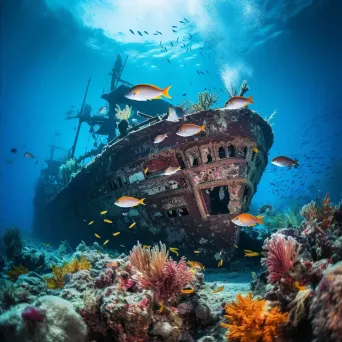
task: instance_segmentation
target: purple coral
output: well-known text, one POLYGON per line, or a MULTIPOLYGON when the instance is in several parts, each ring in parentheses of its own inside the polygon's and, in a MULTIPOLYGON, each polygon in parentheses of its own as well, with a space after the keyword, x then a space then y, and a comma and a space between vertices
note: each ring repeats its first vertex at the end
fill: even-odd
POLYGON ((23 311, 21 315, 24 320, 31 321, 41 321, 43 320, 45 316, 43 312, 40 309, 33 306, 29 306, 23 311))
POLYGON ((300 246, 293 237, 287 237, 281 234, 276 233, 271 236, 271 239, 266 239, 263 248, 268 251, 267 257, 262 259, 262 265, 267 267, 269 273, 268 280, 270 283, 274 284, 280 280, 293 266, 298 259, 300 246))

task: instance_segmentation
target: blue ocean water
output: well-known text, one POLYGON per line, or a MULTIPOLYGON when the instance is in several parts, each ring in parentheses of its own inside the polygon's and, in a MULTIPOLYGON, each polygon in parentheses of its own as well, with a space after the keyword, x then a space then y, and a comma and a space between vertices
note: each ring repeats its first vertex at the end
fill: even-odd
MULTIPOLYGON (((267 118, 276 109, 277 113, 272 121, 275 139, 269 158, 284 155, 298 159, 300 168, 281 170, 269 164, 264 174, 250 208, 256 208, 265 203, 279 208, 304 203, 327 191, 335 202, 341 198, 342 188, 340 177, 342 172, 341 135, 341 107, 339 83, 342 78, 340 62, 342 49, 338 35, 341 30, 341 2, 337 0, 301 0, 181 1, 143 0, 139 1, 113 0, 96 1, 76 0, 3 0, 1 4, 1 47, 0 51, 1 107, 0 184, 1 194, 0 229, 14 224, 25 230, 31 230, 33 214, 33 200, 36 182, 50 152, 49 145, 54 144, 69 150, 75 137, 76 121, 65 120, 65 113, 73 106, 80 108, 88 79, 92 78, 86 102, 96 109, 106 104, 100 97, 110 86, 110 72, 118 54, 129 57, 122 77, 133 84, 150 83, 164 87, 171 84, 172 104, 177 105, 187 100, 196 102, 198 93, 206 89, 216 92, 220 97, 217 105, 222 106, 229 99, 225 89, 233 85, 238 88, 243 80, 247 80, 255 103, 251 108, 267 118), (37 159, 24 158, 24 152, 31 152, 37 159), (10 153, 12 148, 18 149, 16 154, 10 153), (152 35, 159 30, 162 34, 152 35)), ((76 157, 94 148, 88 125, 83 124, 76 152, 76 157)), ((57 151, 55 156, 62 156, 65 151, 57 151)))

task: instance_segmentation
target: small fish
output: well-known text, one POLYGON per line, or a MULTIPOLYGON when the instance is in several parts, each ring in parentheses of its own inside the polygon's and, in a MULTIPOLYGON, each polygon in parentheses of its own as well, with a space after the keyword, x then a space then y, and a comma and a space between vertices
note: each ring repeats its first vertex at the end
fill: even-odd
POLYGON ((104 210, 106 211, 101 211, 100 214, 103 215, 107 213, 109 211, 104 210))
POLYGON ((172 28, 177 28, 177 26, 173 25, 172 28))
POLYGON ((107 107, 106 106, 102 106, 99 110, 99 114, 101 115, 105 115, 107 112, 107 107))
POLYGON ((131 88, 125 95, 125 97, 131 100, 142 101, 144 101, 156 99, 161 99, 162 97, 163 96, 167 98, 173 98, 168 94, 169 90, 171 87, 171 85, 166 87, 167 88, 162 89, 154 85, 148 84, 140 84, 131 88))
POLYGON ((294 282, 295 287, 300 291, 306 290, 307 288, 307 286, 301 285, 300 284, 297 280, 296 282, 294 282))
POLYGON ((17 153, 17 149, 16 148, 12 148, 10 151, 11 153, 16 154, 17 153))
POLYGON ((248 105, 249 104, 254 104, 254 103, 251 96, 247 98, 240 96, 233 96, 225 103, 224 107, 230 109, 239 109, 244 107, 248 105))
POLYGON ((113 236, 116 236, 120 234, 120 232, 117 232, 113 233, 113 236))
POLYGON ((218 264, 218 267, 222 267, 223 263, 223 259, 221 259, 218 264))
POLYGON ((205 266, 199 262, 195 261, 188 261, 187 263, 191 268, 195 269, 199 269, 204 271, 205 270, 205 266))
POLYGON ((151 247, 150 245, 143 245, 143 248, 148 249, 152 248, 151 247))
POLYGON ((285 156, 279 156, 273 159, 272 159, 271 163, 279 167, 290 167, 294 166, 296 169, 299 165, 298 164, 298 160, 294 159, 294 160, 285 156))
POLYGON ((135 34, 133 30, 129 29, 130 32, 134 35, 135 34))
POLYGON ((224 288, 224 286, 220 286, 220 287, 213 291, 213 293, 217 293, 221 292, 224 288))
POLYGON ((242 213, 231 220, 233 223, 239 226, 243 227, 247 227, 252 226, 256 224, 263 224, 262 218, 265 216, 254 216, 250 214, 246 213, 242 213))
POLYGON ((160 312, 158 313, 162 313, 164 308, 164 303, 162 302, 160 302, 160 307, 158 311, 160 312))
POLYGON ((167 58, 168 63, 171 64, 170 60, 167 58))
POLYGON ((180 248, 169 247, 169 250, 173 250, 178 251, 179 249, 180 248))
POLYGON ((185 23, 182 21, 178 21, 183 24, 185 23))
POLYGON ((247 257, 251 257, 258 256, 261 254, 258 252, 254 252, 250 250, 246 250, 246 249, 244 250, 245 254, 244 256, 247 257))
POLYGON ((194 252, 195 254, 199 254, 201 252, 199 250, 195 250, 194 252))
POLYGON ((259 149, 256 147, 254 147, 253 150, 253 152, 258 153, 259 153, 259 149))
POLYGON ((133 197, 127 196, 122 196, 115 202, 113 203, 116 205, 123 208, 129 208, 137 206, 140 204, 141 205, 145 205, 144 200, 146 199, 144 198, 139 200, 139 199, 133 197))
POLYGON ((267 251, 263 251, 259 253, 261 254, 260 255, 264 256, 265 257, 269 256, 268 255, 268 252, 267 251))
MULTIPOLYGON (((177 122, 181 119, 183 119, 185 115, 184 111, 182 107, 178 107, 174 106, 175 107, 169 107, 168 112, 166 119, 166 121, 173 122, 177 122)), ((183 94, 184 97, 187 94, 183 94)))
POLYGON ((97 250, 97 254, 101 254, 101 251, 99 250, 97 250))
POLYGON ((105 245, 110 241, 108 239, 102 244, 105 245))
POLYGON ((136 224, 136 222, 133 222, 128 228, 130 229, 134 227, 136 224))
POLYGON ((168 249, 171 251, 169 252, 175 253, 178 257, 179 255, 178 251, 173 249, 168 249))
POLYGON ((33 159, 36 158, 33 154, 29 152, 25 152, 24 156, 29 159, 33 159))
POLYGON ((181 170, 181 167, 170 167, 172 166, 169 167, 165 170, 163 174, 167 176, 172 175, 176 173, 181 170))
POLYGON ((136 32, 141 36, 143 36, 141 32, 139 31, 136 32))
POLYGON ((239 247, 235 244, 234 247, 237 248, 239 247))
POLYGON ((125 245, 120 244, 119 246, 123 248, 125 248, 125 245))
POLYGON ((197 134, 201 132, 201 131, 205 131, 205 125, 199 126, 195 124, 185 124, 180 127, 180 129, 175 133, 178 135, 184 137, 189 137, 197 134))
POLYGON ((181 292, 183 294, 191 294, 195 292, 195 290, 193 289, 181 289, 180 293, 181 292))
POLYGON ((111 224, 114 222, 108 219, 104 219, 104 222, 107 223, 111 224))
POLYGON ((149 168, 147 166, 144 170, 144 171, 145 176, 148 172, 149 168))
POLYGON ((148 35, 149 33, 146 31, 143 32, 148 35))
POLYGON ((87 224, 89 225, 92 225, 95 221, 91 221, 87 224))
POLYGON ((166 136, 167 137, 169 136, 166 134, 160 134, 162 135, 157 135, 154 140, 154 142, 155 144, 160 143, 164 140, 165 140, 166 136))
POLYGON ((96 233, 95 234, 94 233, 95 237, 100 238, 102 237, 96 233))

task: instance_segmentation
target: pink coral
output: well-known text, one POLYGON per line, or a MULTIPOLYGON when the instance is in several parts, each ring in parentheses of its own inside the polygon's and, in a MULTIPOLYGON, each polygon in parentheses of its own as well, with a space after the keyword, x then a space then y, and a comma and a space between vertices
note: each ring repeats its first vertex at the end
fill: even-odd
POLYGON ((270 283, 274 284, 280 280, 293 266, 298 259, 300 246, 295 239, 291 237, 287 237, 281 234, 276 233, 271 236, 271 239, 266 239, 263 248, 268 251, 267 257, 262 259, 262 264, 267 267, 269 274, 268 279, 270 283))
POLYGON ((35 321, 41 321, 43 320, 45 316, 43 312, 40 309, 33 306, 29 306, 23 311, 21 315, 24 320, 35 321))

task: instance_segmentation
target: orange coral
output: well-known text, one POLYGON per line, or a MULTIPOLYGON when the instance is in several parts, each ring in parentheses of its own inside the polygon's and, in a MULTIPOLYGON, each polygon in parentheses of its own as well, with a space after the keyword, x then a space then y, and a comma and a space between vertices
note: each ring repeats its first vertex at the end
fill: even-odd
POLYGON ((252 342, 256 342, 260 341, 265 342, 272 342, 279 332, 280 325, 286 323, 288 315, 287 313, 281 313, 278 307, 275 307, 270 310, 267 309, 267 302, 264 300, 253 300, 251 292, 245 298, 238 294, 235 301, 225 307, 227 315, 225 317, 229 320, 229 324, 223 322, 221 325, 229 330, 226 336, 228 341, 252 342))

